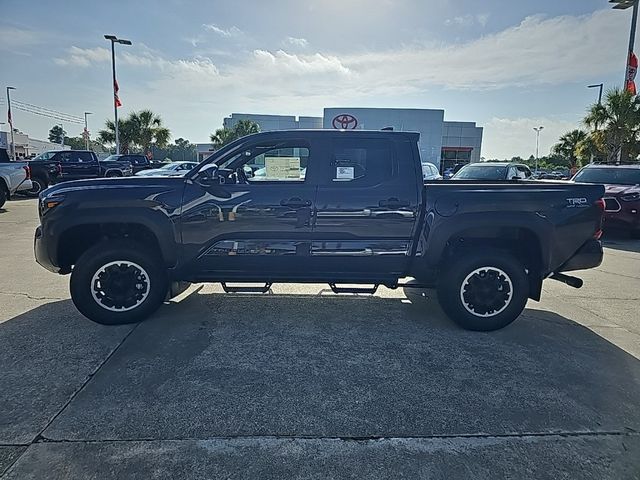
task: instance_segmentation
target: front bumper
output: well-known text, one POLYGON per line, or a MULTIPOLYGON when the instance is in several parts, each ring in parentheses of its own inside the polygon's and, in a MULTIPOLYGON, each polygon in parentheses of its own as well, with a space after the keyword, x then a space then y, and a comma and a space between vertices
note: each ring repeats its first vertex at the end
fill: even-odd
POLYGON ((36 229, 34 236, 34 252, 35 258, 37 263, 46 269, 54 273, 60 273, 60 268, 54 265, 51 259, 47 248, 47 244, 44 240, 43 228, 39 225, 36 229))
POLYGON ((598 240, 593 239, 588 241, 568 260, 561 267, 556 270, 556 272, 563 272, 588 269, 597 267, 602 263, 603 257, 603 250, 601 242, 598 240))

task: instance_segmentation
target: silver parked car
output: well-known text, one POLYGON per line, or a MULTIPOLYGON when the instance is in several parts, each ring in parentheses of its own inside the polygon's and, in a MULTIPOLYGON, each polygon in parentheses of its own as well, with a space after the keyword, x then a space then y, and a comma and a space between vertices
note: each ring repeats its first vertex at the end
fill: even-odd
POLYGON ((422 165, 423 180, 442 180, 443 178, 438 169, 434 164, 427 162, 423 162, 422 165))
POLYGON ((181 161, 169 163, 160 168, 154 169, 143 170, 136 173, 135 176, 183 176, 193 168, 199 164, 197 162, 181 161))
POLYGON ((5 161, 0 161, 0 207, 17 192, 30 190, 32 187, 32 183, 30 179, 30 170, 27 162, 18 162, 8 161, 8 156, 5 161))

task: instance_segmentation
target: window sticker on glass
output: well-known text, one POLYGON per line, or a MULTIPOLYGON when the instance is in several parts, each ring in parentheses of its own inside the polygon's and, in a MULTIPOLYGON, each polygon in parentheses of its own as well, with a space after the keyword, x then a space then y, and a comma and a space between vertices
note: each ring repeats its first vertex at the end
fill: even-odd
POLYGON ((300 157, 265 157, 266 178, 285 179, 293 179, 300 180, 300 157))
POLYGON ((353 180, 355 176, 355 168, 353 167, 336 167, 336 174, 335 178, 337 179, 344 180, 353 180))

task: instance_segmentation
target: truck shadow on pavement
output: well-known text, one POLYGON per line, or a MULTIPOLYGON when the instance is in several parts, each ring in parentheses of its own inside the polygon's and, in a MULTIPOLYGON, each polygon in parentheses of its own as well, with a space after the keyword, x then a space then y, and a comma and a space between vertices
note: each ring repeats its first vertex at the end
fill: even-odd
POLYGON ((612 249, 637 253, 640 253, 640 239, 631 238, 628 232, 619 230, 614 230, 612 231, 606 232, 602 240, 603 246, 612 249))
POLYGON ((551 312, 529 309, 511 326, 493 333, 463 331, 443 316, 429 292, 411 291, 406 298, 306 295, 232 295, 196 293, 178 303, 165 305, 154 317, 137 326, 106 327, 93 324, 79 315, 68 300, 48 303, 0 324, 0 363, 4 368, 0 381, 0 445, 25 445, 37 437, 52 441, 75 440, 198 439, 246 436, 273 436, 323 438, 429 437, 434 436, 538 434, 589 432, 619 433, 640 430, 640 361, 583 326, 551 312))

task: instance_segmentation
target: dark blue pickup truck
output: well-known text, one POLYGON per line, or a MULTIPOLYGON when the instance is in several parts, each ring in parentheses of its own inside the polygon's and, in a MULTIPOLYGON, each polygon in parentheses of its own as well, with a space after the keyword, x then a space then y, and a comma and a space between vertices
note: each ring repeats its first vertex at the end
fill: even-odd
POLYGON ((598 267, 603 255, 600 243, 604 187, 561 182, 511 181, 496 182, 446 181, 423 182, 417 133, 364 131, 296 130, 260 133, 237 140, 212 155, 184 177, 134 177, 68 182, 46 189, 39 198, 40 225, 35 232, 35 258, 46 269, 71 276, 71 300, 84 315, 98 323, 115 324, 140 321, 153 313, 174 290, 175 282, 221 282, 226 292, 267 291, 272 282, 327 282, 335 292, 374 292, 378 285, 435 287, 444 311, 463 328, 494 331, 517 319, 529 298, 539 300, 544 279, 553 278, 579 288, 581 280, 561 272, 598 267), (415 277, 416 282, 402 283, 404 277, 415 277), (259 289, 246 284, 261 282, 259 289))
POLYGON ((93 151, 81 150, 61 150, 44 152, 28 162, 32 173, 32 181, 33 189, 29 192, 35 196, 50 185, 63 181, 107 177, 119 177, 132 175, 133 171, 131 162, 116 159, 99 160, 97 156, 93 151))

